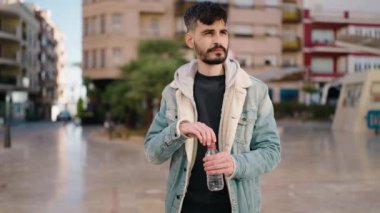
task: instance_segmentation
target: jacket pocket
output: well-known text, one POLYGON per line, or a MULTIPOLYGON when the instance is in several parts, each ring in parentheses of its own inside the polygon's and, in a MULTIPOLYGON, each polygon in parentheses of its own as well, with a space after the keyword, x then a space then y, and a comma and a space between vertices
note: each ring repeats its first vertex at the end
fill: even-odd
POLYGON ((251 140, 254 127, 257 117, 257 111, 255 110, 248 110, 242 112, 238 122, 238 124, 235 136, 235 142, 236 140, 238 146, 239 152, 246 152, 250 151, 250 142, 251 140))
POLYGON ((167 120, 168 125, 169 125, 174 122, 178 120, 177 110, 174 108, 168 108, 166 111, 165 115, 167 120))

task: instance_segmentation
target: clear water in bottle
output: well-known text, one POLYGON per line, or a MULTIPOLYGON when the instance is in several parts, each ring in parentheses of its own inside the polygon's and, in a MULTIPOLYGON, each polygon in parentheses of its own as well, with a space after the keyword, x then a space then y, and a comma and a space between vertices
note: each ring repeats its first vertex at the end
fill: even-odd
MULTIPOLYGON (((212 191, 219 191, 223 189, 224 185, 223 174, 218 174, 216 175, 207 175, 207 185, 209 190, 212 191)), ((206 154, 206 156, 211 155, 218 153, 215 143, 214 143, 210 145, 209 144, 206 154)))
POLYGON ((207 175, 207 181, 208 189, 211 191, 218 191, 222 190, 224 186, 223 175, 221 174, 217 175, 207 175))

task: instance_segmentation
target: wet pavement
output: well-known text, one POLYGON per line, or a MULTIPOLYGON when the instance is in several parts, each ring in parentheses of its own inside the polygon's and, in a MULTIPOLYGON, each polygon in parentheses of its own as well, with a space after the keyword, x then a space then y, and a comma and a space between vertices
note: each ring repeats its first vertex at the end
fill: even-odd
MULTIPOLYGON (((13 145, 11 149, 0 148, 0 213, 7 213, 84 212, 139 213, 164 212, 164 196, 168 163, 158 166, 149 164, 144 158, 142 141, 120 142, 113 142, 88 136, 99 128, 94 127, 82 128, 71 124, 65 125, 57 123, 36 123, 13 128, 13 145)), ((262 177, 263 205, 263 213, 298 212, 344 213, 380 212, 380 139, 374 136, 358 135, 342 132, 330 132, 328 124, 320 123, 279 122, 279 126, 283 127, 282 142, 282 162, 276 170, 262 177)))

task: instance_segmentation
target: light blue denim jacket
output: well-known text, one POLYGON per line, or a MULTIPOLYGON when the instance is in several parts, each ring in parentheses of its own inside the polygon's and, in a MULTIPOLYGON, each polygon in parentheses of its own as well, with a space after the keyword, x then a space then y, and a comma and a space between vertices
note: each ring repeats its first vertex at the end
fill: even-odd
MULTIPOLYGON (((220 127, 220 131, 233 131, 225 136, 222 132, 219 138, 226 138, 227 143, 230 137, 232 142, 228 144, 218 144, 222 149, 231 153, 234 159, 235 169, 233 175, 225 178, 229 193, 233 213, 259 213, 261 208, 260 175, 273 170, 278 164, 280 160, 280 142, 274 117, 272 104, 269 98, 267 86, 262 82, 250 76, 242 70, 237 62, 231 59, 227 59, 224 65, 226 77, 226 92, 222 109, 222 115, 228 118, 220 127), (240 102, 238 97, 244 97, 240 102)), ((181 118, 178 107, 178 92, 192 103, 196 121, 196 110, 192 93, 195 73, 197 72, 197 64, 195 60, 177 69, 175 76, 175 80, 163 90, 160 108, 149 129, 145 139, 145 152, 148 160, 155 164, 160 164, 170 159, 170 168, 167 186, 165 213, 180 213, 191 171, 192 164, 188 162, 189 156, 184 143, 190 143, 188 138, 180 134, 178 127, 181 120, 187 118, 181 118)), ((197 152, 195 148, 192 152, 197 152)))

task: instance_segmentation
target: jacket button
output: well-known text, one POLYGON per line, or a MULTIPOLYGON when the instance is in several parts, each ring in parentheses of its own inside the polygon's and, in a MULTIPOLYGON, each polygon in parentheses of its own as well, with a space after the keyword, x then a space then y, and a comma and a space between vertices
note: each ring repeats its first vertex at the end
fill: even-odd
POLYGON ((187 168, 184 168, 185 173, 187 170, 187 168))
POLYGON ((178 198, 176 199, 180 199, 180 195, 175 196, 178 198))
POLYGON ((175 118, 176 119, 179 117, 176 115, 175 118))

